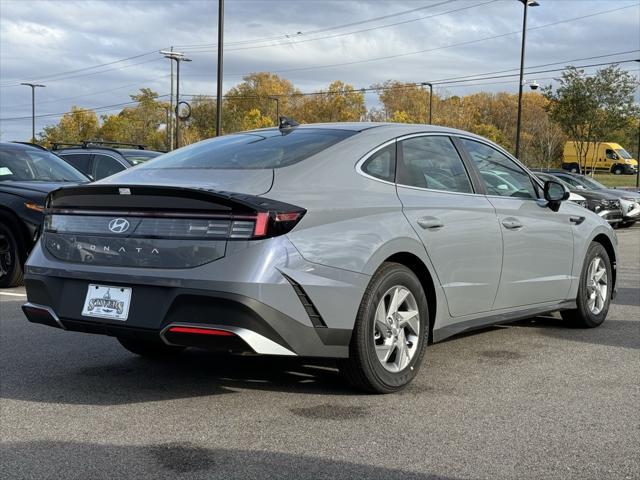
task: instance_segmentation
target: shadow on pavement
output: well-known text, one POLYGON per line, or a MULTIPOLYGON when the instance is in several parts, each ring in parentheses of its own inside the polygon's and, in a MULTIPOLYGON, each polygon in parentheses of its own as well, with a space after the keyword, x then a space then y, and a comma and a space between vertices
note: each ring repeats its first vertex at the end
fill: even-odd
POLYGON ((617 292, 616 297, 613 303, 619 305, 640 306, 640 286, 637 288, 629 288, 627 287, 617 288, 617 292))
POLYGON ((535 317, 508 324, 513 326, 535 328, 539 329, 540 333, 544 335, 565 340, 583 342, 598 345, 610 346, 636 349, 640 349, 640 322, 635 321, 613 320, 607 320, 600 326, 596 328, 586 329, 572 327, 562 320, 554 317, 535 317))
POLYGON ((116 445, 59 441, 6 442, 0 448, 0 455, 3 460, 0 464, 0 474, 4 478, 54 478, 77 479, 147 478, 162 479, 188 478, 261 479, 359 479, 382 480, 404 479, 411 480, 454 480, 450 477, 408 472, 394 469, 292 454, 245 450, 209 449, 186 443, 167 443, 151 445, 116 445))
POLYGON ((70 359, 67 364, 52 365, 50 370, 39 367, 35 372, 31 370, 25 372, 5 366, 0 397, 39 402, 96 405, 114 405, 236 393, 234 389, 248 389, 322 395, 353 395, 358 393, 351 389, 336 369, 329 363, 315 362, 311 364, 301 359, 270 358, 216 355, 203 351, 192 350, 170 360, 148 360, 133 355, 113 358, 96 364, 95 358, 91 359, 92 366, 82 365, 83 359, 70 359))

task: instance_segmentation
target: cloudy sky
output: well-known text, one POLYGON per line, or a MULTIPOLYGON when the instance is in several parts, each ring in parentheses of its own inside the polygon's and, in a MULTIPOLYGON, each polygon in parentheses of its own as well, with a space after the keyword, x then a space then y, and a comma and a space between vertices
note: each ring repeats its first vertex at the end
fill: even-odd
MULTIPOLYGON (((481 90, 516 92, 518 83, 516 75, 519 61, 523 6, 518 0, 225 0, 225 90, 239 82, 245 73, 270 70, 290 80, 304 92, 325 87, 336 78, 360 88, 389 79, 411 82, 432 81, 440 94, 463 94, 481 90), (483 76, 500 77, 482 80, 483 76)), ((217 0, 172 1, 152 0, 124 1, 0 0, 0 139, 7 140, 30 138, 31 92, 19 83, 36 81, 47 86, 37 91, 36 129, 55 122, 74 105, 114 114, 140 87, 150 87, 163 96, 169 93, 169 63, 157 51, 173 46, 194 60, 182 65, 181 92, 216 95, 217 0)), ((540 6, 529 9, 526 64, 532 70, 525 78, 543 84, 551 83, 559 72, 544 72, 567 64, 588 65, 640 58, 640 2, 636 0, 539 0, 540 6)), ((620 63, 637 76, 640 63, 620 63)), ((369 107, 377 105, 377 94, 369 92, 366 99, 369 107)), ((586 72, 594 72, 597 67, 587 67, 586 72)))

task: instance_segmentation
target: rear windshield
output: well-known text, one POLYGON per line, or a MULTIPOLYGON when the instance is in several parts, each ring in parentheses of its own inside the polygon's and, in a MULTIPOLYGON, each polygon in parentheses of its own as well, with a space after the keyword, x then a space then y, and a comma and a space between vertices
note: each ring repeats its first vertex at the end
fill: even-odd
POLYGON ((353 131, 330 129, 295 129, 283 135, 277 130, 272 130, 230 135, 199 142, 163 155, 138 167, 144 169, 196 168, 225 169, 267 169, 283 167, 302 161, 357 133, 353 131))
POLYGON ((131 153, 127 152, 121 152, 126 159, 134 166, 149 160, 158 156, 162 153, 159 152, 147 151, 135 151, 131 153))

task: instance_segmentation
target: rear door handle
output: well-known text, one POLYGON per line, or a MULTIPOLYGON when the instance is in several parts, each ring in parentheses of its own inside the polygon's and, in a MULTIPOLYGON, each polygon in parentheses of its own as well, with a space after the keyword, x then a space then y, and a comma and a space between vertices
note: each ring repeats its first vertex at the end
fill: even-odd
POLYGON ((435 217, 427 216, 428 217, 423 217, 417 220, 419 226, 424 229, 437 229, 441 228, 445 225, 439 218, 435 217))
POLYGON ((518 229, 523 227, 523 225, 520 221, 515 218, 511 217, 510 217, 503 219, 502 223, 505 228, 512 230, 518 229))

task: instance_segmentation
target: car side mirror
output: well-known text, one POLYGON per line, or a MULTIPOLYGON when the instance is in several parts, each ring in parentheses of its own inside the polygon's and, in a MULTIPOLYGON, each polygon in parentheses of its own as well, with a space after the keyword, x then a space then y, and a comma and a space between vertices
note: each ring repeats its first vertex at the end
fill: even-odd
POLYGON ((554 211, 556 211, 559 209, 561 202, 567 200, 570 196, 570 192, 565 186, 558 182, 551 180, 547 180, 544 185, 544 197, 547 202, 549 207, 554 211))

